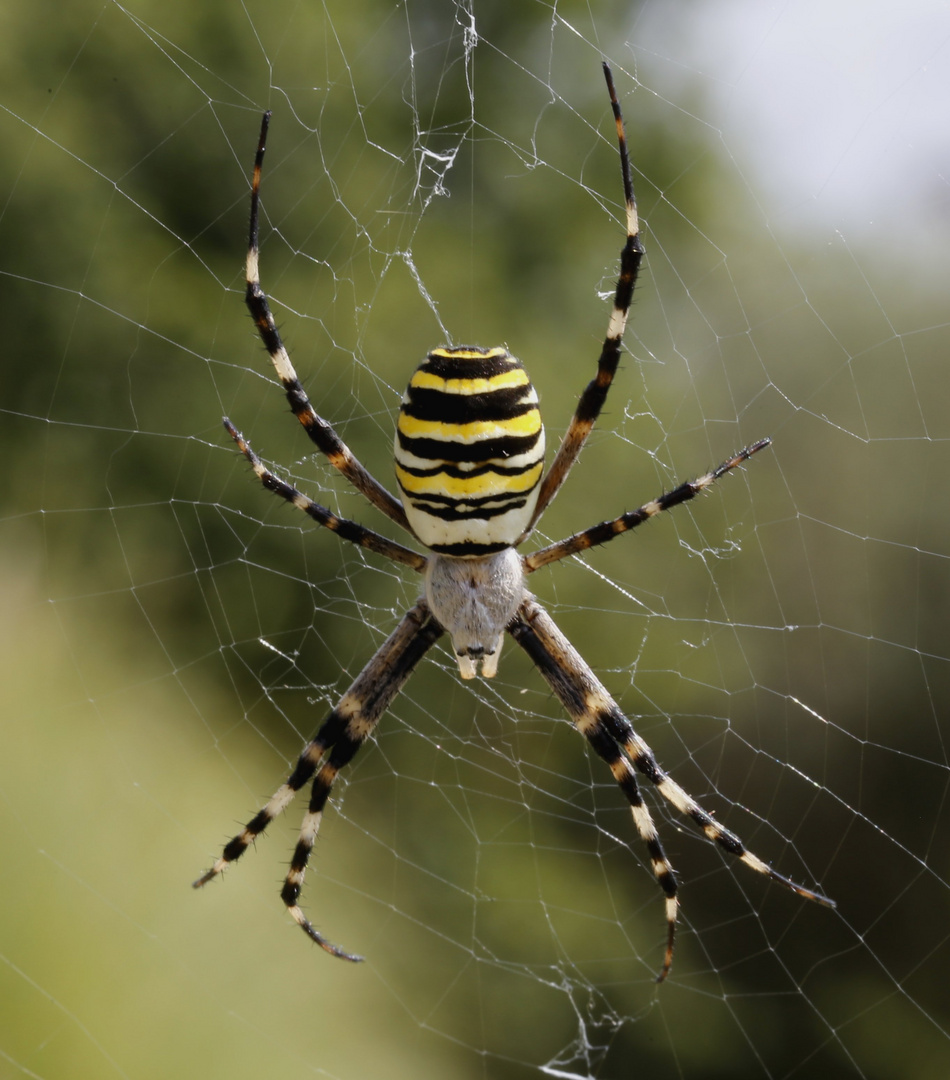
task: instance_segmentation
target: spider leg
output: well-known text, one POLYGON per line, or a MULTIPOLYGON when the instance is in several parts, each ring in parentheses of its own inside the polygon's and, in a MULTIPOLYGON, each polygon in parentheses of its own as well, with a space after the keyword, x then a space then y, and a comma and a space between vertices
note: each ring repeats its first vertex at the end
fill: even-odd
POLYGON ((678 811, 694 820, 709 839, 748 866, 803 898, 832 909, 836 908, 836 902, 821 894, 799 885, 773 869, 770 865, 747 849, 739 837, 721 825, 660 767, 649 745, 637 734, 628 720, 616 706, 604 719, 605 724, 629 756, 635 766, 678 811))
POLYGON ((343 539, 421 572, 426 566, 427 558, 348 519, 340 518, 324 507, 305 496, 293 486, 277 477, 266 468, 239 431, 225 417, 224 426, 248 461, 266 489, 280 496, 310 516, 314 521, 336 533, 343 539))
POLYGON ((684 483, 633 511, 628 512, 613 520, 603 522, 523 557, 523 564, 526 572, 531 572, 551 563, 609 541, 641 524, 648 519, 694 498, 726 474, 747 460, 754 454, 770 445, 771 440, 766 438, 742 450, 713 470, 696 480, 684 483))
POLYGON ((620 258, 620 273, 615 292, 614 302, 600 356, 596 376, 583 391, 567 431, 547 473, 542 480, 537 504, 525 535, 529 533, 559 489, 579 455, 603 407, 619 363, 622 339, 644 249, 639 237, 639 225, 623 119, 609 64, 604 63, 603 68, 611 102, 618 138, 625 203, 627 236, 620 258))
POLYGON ((313 777, 311 798, 280 896, 291 915, 312 940, 334 956, 354 961, 361 958, 346 952, 323 937, 305 916, 298 903, 306 869, 319 829, 323 812, 337 774, 356 754, 420 660, 444 631, 432 617, 425 601, 420 600, 403 618, 398 626, 360 673, 301 754, 289 778, 237 835, 226 844, 221 855, 208 871, 193 883, 193 888, 200 888, 241 856, 276 816, 285 810, 297 792, 313 777))
POLYGON ((664 850, 650 812, 643 800, 631 761, 624 754, 612 729, 605 721, 605 716, 619 709, 570 643, 536 601, 527 598, 507 628, 517 643, 526 651, 563 705, 577 729, 588 741, 591 747, 607 764, 630 805, 635 826, 649 854, 654 875, 666 898, 667 940, 663 964, 656 982, 665 980, 672 964, 678 905, 676 876, 664 850))
POLYGON ((723 827, 659 766, 651 749, 637 733, 612 698, 544 609, 529 597, 507 629, 537 665, 577 727, 607 764, 630 802, 636 827, 650 854, 654 873, 666 896, 668 935, 666 955, 657 981, 662 981, 670 970, 678 905, 676 881, 659 839, 651 815, 642 800, 633 771, 635 766, 678 811, 694 820, 709 839, 754 870, 775 881, 802 897, 833 909, 837 905, 829 898, 792 882, 746 848, 738 836, 723 827))
POLYGON ((376 507, 407 531, 411 531, 401 502, 375 480, 339 437, 331 425, 318 415, 299 379, 280 336, 259 278, 259 197, 262 166, 271 112, 263 115, 253 172, 248 251, 246 261, 246 288, 245 301, 283 387, 292 410, 310 438, 333 466, 376 507))

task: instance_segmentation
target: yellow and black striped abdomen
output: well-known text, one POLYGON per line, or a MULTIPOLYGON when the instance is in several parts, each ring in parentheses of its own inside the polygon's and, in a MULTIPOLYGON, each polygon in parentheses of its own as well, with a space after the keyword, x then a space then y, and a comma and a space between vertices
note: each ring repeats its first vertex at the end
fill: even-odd
POLYGON ((411 378, 400 409, 395 440, 395 470, 410 525, 420 541, 435 552, 462 557, 484 556, 512 545, 527 527, 536 503, 543 466, 544 438, 536 393, 521 363, 503 348, 447 347, 433 350, 411 378))

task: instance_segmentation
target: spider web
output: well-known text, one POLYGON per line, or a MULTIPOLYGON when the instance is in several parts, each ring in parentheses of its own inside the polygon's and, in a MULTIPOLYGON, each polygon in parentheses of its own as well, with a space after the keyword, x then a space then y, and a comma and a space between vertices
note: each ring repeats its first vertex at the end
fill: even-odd
POLYGON ((0 270, 5 295, 3 582, 2 902, 0 1076, 466 1076, 945 1077, 950 1066, 946 994, 948 875, 947 473, 947 19, 944 5, 833 5, 469 3, 203 5, 183 16, 174 4, 81 2, 48 19, 19 1, 5 6, 0 270), (511 642, 496 680, 461 684, 450 655, 437 647, 334 790, 303 898, 318 928, 368 961, 351 967, 308 947, 276 896, 304 807, 302 798, 222 881, 196 895, 187 886, 286 775, 289 762, 417 594, 416 576, 341 545, 258 487, 219 425, 226 412, 278 472, 341 514, 389 530, 310 450, 291 418, 241 303, 249 171, 261 108, 275 112, 264 180, 262 280, 314 405, 390 487, 393 414, 409 373, 430 346, 445 342, 506 343, 531 371, 555 445, 598 355, 623 235, 619 170, 599 60, 612 62, 626 117, 647 256, 612 400, 587 451, 541 526, 549 540, 629 509, 767 434, 774 445, 704 498, 603 549, 534 574, 531 585, 680 783, 781 872, 838 900, 835 913, 804 903, 723 856, 664 805, 650 804, 681 883, 682 919, 671 979, 656 987, 664 940, 662 901, 620 793, 511 642))

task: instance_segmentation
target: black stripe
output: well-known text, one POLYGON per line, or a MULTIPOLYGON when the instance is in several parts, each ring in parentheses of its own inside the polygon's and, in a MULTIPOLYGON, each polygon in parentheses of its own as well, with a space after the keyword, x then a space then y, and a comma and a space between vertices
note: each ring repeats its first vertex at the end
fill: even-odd
MULTIPOLYGON (((577 420, 591 424, 598 418, 604 404, 619 362, 621 351, 621 337, 605 337, 598 363, 598 375, 587 386, 581 396, 575 414, 577 420)), ((628 236, 624 247, 621 252, 621 268, 615 292, 614 309, 626 315, 629 311, 641 261, 645 252, 638 236, 628 236)))
POLYGON ((397 431, 397 438, 401 449, 419 458, 435 461, 466 462, 472 460, 471 455, 477 454, 479 464, 489 459, 513 457, 530 451, 537 443, 541 432, 528 436, 510 436, 478 441, 469 444, 452 441, 444 441, 432 438, 411 438, 397 431))
MULTIPOLYGON (((611 767, 622 757, 620 748, 605 726, 599 722, 585 729, 584 734, 593 750, 611 767)), ((633 775, 627 772, 626 776, 633 775)))
POLYGON ((655 872, 655 877, 666 896, 670 898, 675 897, 677 893, 677 880, 660 841, 652 839, 645 842, 652 861, 662 865, 664 869, 655 872))
POLYGON ((635 754, 635 748, 631 748, 631 754, 634 758, 634 762, 639 771, 644 775, 655 785, 659 785, 665 782, 669 779, 666 773, 661 769, 652 753, 640 752, 635 754))
POLYGON ((484 556, 503 551, 512 545, 503 542, 489 543, 461 542, 441 545, 437 544, 427 545, 431 551, 441 554, 454 556, 459 558, 484 556))
MULTIPOLYGON (((726 851, 730 854, 739 857, 747 852, 745 846, 738 836, 728 830, 724 829, 712 820, 710 823, 717 825, 722 831, 715 836, 715 842, 726 851)), ((697 820, 696 815, 691 812, 689 816, 697 820)))
POLYGON ((454 378, 487 378, 522 368, 521 363, 506 353, 479 358, 429 355, 419 369, 441 378, 449 379, 454 378))
MULTIPOLYGON (((630 806, 638 808, 643 806, 643 799, 633 771, 629 771, 618 781, 618 785, 628 800, 630 806)), ((662 856, 662 848, 658 848, 659 851, 662 856)))
MULTIPOLYGON (((302 883, 292 883, 285 879, 280 895, 282 900, 286 906, 291 907, 295 906, 299 899, 302 883)), ((309 857, 309 849, 302 853, 305 857, 304 868, 309 857)), ((296 858, 298 854, 297 848, 293 856, 296 858)))
MULTIPOLYGON (((617 707, 600 710, 598 714, 598 722, 604 726, 622 746, 634 738, 635 732, 627 717, 617 707)), ((633 753, 628 749, 628 753, 633 757, 633 753)))
POLYGON ((497 497, 482 502, 499 502, 498 506, 490 508, 482 505, 470 510, 461 510, 459 506, 476 506, 476 500, 466 500, 463 504, 453 500, 444 506, 435 505, 426 499, 409 497, 415 508, 431 517, 446 521, 460 521, 476 519, 487 520, 500 516, 525 505, 527 499, 523 497, 500 503, 497 497))
POLYGON ((408 400, 402 404, 401 411, 415 419, 455 424, 461 424, 479 421, 501 421, 521 416, 537 408, 536 401, 524 400, 530 393, 530 385, 502 388, 489 392, 470 394, 460 394, 424 388, 415 388, 410 385, 408 389, 408 400))
POLYGON ((441 505, 450 508, 486 507, 494 504, 508 508, 523 505, 534 486, 527 491, 517 492, 500 491, 484 496, 449 496, 436 493, 404 491, 410 502, 419 507, 428 511, 430 505, 434 508, 441 505))
POLYGON ((521 466, 505 466, 491 463, 468 469, 464 469, 448 464, 440 463, 430 468, 412 468, 399 461, 399 468, 404 472, 412 476, 420 478, 430 478, 441 476, 458 479, 466 479, 475 478, 489 473, 503 477, 514 477, 522 475, 538 466, 540 458, 521 466))
MULTIPOLYGON (((248 844, 240 833, 230 840, 223 849, 222 858, 229 863, 235 861, 247 850, 248 844)), ((248 828, 253 838, 259 835, 269 823, 270 819, 261 810, 249 824, 248 828)))

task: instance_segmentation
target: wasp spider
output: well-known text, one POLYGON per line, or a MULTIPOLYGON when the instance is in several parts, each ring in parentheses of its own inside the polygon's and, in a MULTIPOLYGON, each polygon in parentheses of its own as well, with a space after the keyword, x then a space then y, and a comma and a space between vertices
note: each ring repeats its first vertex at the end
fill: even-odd
POLYGON ((315 445, 358 491, 429 550, 425 556, 334 514, 271 473, 228 419, 223 423, 263 485, 345 539, 424 575, 424 593, 354 681, 301 754, 289 778, 223 851, 215 863, 194 885, 200 888, 238 858, 311 779, 312 795, 280 896, 293 918, 313 940, 332 955, 350 960, 360 959, 326 940, 298 906, 305 873, 335 777, 364 743, 421 658, 445 632, 450 636, 462 679, 495 676, 505 631, 525 650, 594 751, 605 761, 623 792, 665 898, 667 929, 665 955, 658 981, 670 971, 678 906, 676 879, 638 785, 637 772, 726 852, 802 897, 833 908, 830 899, 792 882, 750 851, 667 774, 611 696, 525 586, 526 576, 542 567, 608 541, 695 496, 769 444, 768 438, 752 444, 697 480, 687 482, 634 510, 526 555, 516 553, 567 477, 600 413, 617 368, 626 320, 643 254, 622 117, 610 69, 603 65, 619 142, 627 228, 613 307, 595 376, 582 393, 570 425, 548 471, 543 470, 544 440, 537 395, 522 364, 504 348, 442 347, 433 350, 412 377, 401 404, 395 439, 395 471, 403 502, 396 499, 367 472, 327 422, 316 413, 288 357, 259 281, 258 230, 260 178, 270 114, 264 114, 253 172, 246 301, 294 413, 315 445))

